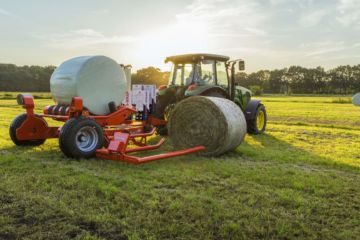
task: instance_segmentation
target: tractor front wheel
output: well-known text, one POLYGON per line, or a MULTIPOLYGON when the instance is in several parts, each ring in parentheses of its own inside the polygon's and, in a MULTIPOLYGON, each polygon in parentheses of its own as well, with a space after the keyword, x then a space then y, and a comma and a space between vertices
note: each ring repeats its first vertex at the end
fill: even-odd
POLYGON ((27 114, 20 114, 22 115, 18 115, 12 122, 9 129, 9 133, 10 137, 14 144, 15 144, 18 146, 39 146, 43 144, 46 140, 47 139, 31 140, 19 140, 17 137, 16 132, 18 128, 20 128, 27 118, 27 114))
POLYGON ((247 122, 248 126, 248 133, 258 135, 256 134, 261 134, 265 132, 267 121, 267 117, 266 110, 264 106, 265 105, 259 105, 256 111, 255 118, 250 120, 247 122))
POLYGON ((59 143, 60 148, 64 154, 68 157, 77 159, 82 158, 90 158, 95 156, 96 150, 102 147, 104 143, 103 129, 93 120, 88 118, 81 117, 77 118, 71 119, 65 123, 60 132, 59 143))

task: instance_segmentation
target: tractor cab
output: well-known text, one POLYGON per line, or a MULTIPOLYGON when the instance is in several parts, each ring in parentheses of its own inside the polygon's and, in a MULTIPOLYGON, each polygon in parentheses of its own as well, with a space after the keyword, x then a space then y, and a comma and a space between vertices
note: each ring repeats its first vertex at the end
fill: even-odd
POLYGON ((230 99, 233 97, 231 93, 234 84, 229 75, 231 76, 231 71, 229 63, 229 57, 225 56, 209 54, 189 54, 187 55, 179 55, 166 58, 165 63, 172 62, 173 64, 168 86, 178 89, 181 89, 181 93, 186 97, 198 95, 209 96, 222 97, 230 99))
MULTIPOLYGON (((229 61, 231 59, 226 56, 211 54, 187 54, 168 57, 166 58, 165 63, 169 62, 173 63, 168 85, 159 87, 158 96, 161 102, 162 98, 165 98, 167 103, 174 103, 191 96, 209 96, 226 98, 233 101, 238 101, 239 106, 244 110, 248 101, 250 101, 251 91, 239 86, 235 86, 235 76, 236 68, 241 71, 244 70, 245 65, 243 60, 229 61)), ((165 106, 158 104, 159 106, 158 112, 162 113, 166 109, 161 109, 165 106)))
POLYGON ((228 57, 217 55, 183 55, 179 56, 167 57, 166 62, 173 62, 169 85, 188 86, 195 84, 199 86, 212 86, 219 85, 227 89, 229 85, 226 63, 229 59, 228 57))
MULTIPOLYGON (((230 61, 230 57, 212 54, 188 54, 184 55, 170 56, 165 59, 165 63, 173 63, 168 85, 159 87, 157 97, 156 112, 157 116, 166 120, 177 102, 192 96, 204 96, 226 98, 236 103, 242 110, 248 119, 253 119, 257 117, 255 115, 260 105, 260 101, 256 100, 251 101, 251 91, 235 84, 235 75, 237 71, 242 71, 246 68, 244 61, 240 59, 230 61)), ((264 123, 260 130, 255 132, 262 132, 266 129, 264 123)))

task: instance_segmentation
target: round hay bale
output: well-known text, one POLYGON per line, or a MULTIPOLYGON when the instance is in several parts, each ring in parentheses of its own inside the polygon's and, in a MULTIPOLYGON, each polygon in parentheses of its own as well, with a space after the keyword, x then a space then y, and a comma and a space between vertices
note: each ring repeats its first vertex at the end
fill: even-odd
POLYGON ((356 106, 360 106, 360 93, 358 93, 354 95, 352 99, 352 103, 356 106))
POLYGON ((229 100, 221 98, 196 96, 184 100, 178 103, 170 115, 168 124, 169 136, 175 148, 182 149, 202 145, 207 149, 198 154, 205 156, 218 156, 224 153, 232 150, 239 146, 245 137, 247 130, 246 120, 244 114, 236 104, 229 100))
POLYGON ((98 115, 105 115, 110 113, 108 105, 110 102, 114 102, 118 107, 125 98, 125 93, 127 89, 126 77, 123 69, 113 60, 104 56, 85 56, 71 59, 64 62, 55 70, 51 77, 50 86, 53 97, 57 104, 66 105, 70 105, 73 97, 82 97, 84 106, 93 114, 98 115))

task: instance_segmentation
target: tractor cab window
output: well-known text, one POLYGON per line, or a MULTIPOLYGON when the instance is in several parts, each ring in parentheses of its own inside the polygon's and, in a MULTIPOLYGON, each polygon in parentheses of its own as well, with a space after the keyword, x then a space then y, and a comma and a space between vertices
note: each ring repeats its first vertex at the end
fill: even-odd
POLYGON ((187 85, 191 85, 193 82, 194 73, 193 70, 193 64, 175 64, 173 67, 172 72, 170 76, 170 80, 172 85, 178 85, 176 86, 187 85))
POLYGON ((195 70, 195 74, 194 79, 195 77, 195 83, 199 85, 215 85, 215 61, 211 60, 204 60, 200 62, 200 63, 196 65, 195 70))
POLYGON ((217 84, 218 85, 224 88, 228 88, 229 83, 228 82, 227 69, 225 65, 225 62, 217 62, 216 65, 217 84))

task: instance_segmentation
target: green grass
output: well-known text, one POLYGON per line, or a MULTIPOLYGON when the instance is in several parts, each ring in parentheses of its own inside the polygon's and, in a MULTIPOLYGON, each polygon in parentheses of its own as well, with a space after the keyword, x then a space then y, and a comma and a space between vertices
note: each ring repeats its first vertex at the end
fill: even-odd
MULTIPOLYGON (((8 126, 12 119, 23 110, 12 100, 0 100, 0 130, 2 137, 0 141, 0 239, 28 238, 33 239, 253 239, 359 239, 360 229, 360 109, 346 103, 336 103, 336 97, 277 97, 265 96, 263 100, 268 110, 269 122, 267 133, 261 136, 247 136, 245 142, 238 148, 220 158, 205 158, 193 156, 184 156, 137 166, 97 159, 76 161, 65 158, 59 150, 57 140, 49 140, 42 146, 35 148, 20 148, 13 146, 8 136, 8 126)), ((36 100, 39 110, 52 100, 36 100)), ((172 150, 169 142, 162 150, 172 150)))

